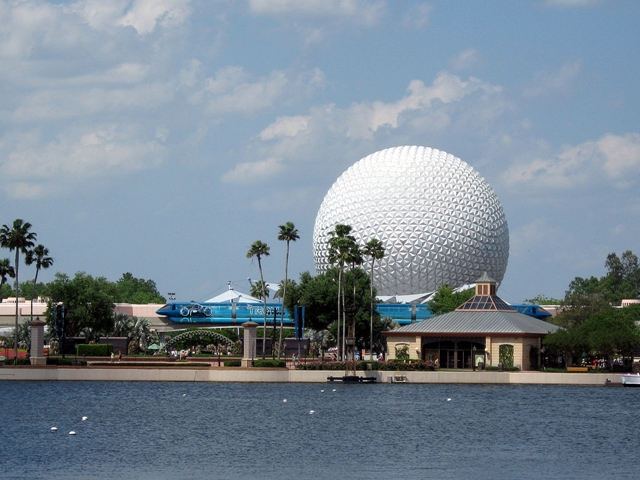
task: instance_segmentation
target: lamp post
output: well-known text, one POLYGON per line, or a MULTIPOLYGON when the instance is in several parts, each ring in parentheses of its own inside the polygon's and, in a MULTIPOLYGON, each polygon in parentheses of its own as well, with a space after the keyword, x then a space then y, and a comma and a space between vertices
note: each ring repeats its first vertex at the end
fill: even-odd
POLYGON ((474 344, 472 348, 472 366, 474 373, 476 370, 476 360, 475 356, 477 348, 475 344, 474 344))

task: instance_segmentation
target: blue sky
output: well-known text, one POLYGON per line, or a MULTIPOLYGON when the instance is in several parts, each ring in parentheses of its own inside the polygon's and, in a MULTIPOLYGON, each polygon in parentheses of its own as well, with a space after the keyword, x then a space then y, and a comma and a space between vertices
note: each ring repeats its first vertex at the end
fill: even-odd
MULTIPOLYGON (((509 224, 511 248, 508 268, 499 294, 513 303, 541 294, 561 298, 574 276, 603 276, 606 254, 630 249, 640 255, 640 93, 640 2, 630 1, 548 0, 477 2, 464 1, 258 0, 247 1, 129 0, 0 1, 0 225, 21 218, 32 223, 39 242, 48 247, 56 264, 38 277, 47 282, 58 271, 72 275, 79 270, 115 281, 127 270, 140 278, 155 280, 161 293, 174 292, 182 300, 204 300, 226 289, 227 280, 246 292, 248 277, 259 278, 257 264, 244 256, 257 238, 271 245, 271 256, 264 260, 265 279, 279 282, 284 276, 284 243, 277 241, 278 225, 292 220, 302 237, 291 248, 290 277, 313 268, 312 227, 324 195, 344 170, 370 153, 397 145, 422 145, 446 151, 470 163, 492 185, 502 203, 509 224)), ((34 274, 21 266, 22 280, 34 274)))

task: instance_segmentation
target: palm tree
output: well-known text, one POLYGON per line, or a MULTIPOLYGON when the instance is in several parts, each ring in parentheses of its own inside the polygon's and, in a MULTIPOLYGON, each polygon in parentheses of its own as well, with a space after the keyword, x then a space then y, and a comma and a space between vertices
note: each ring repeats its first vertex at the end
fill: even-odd
MULTIPOLYGON (((337 224, 333 231, 329 232, 330 237, 329 242, 329 262, 332 264, 338 264, 339 268, 338 287, 338 313, 337 336, 337 344, 340 359, 344 353, 344 348, 341 352, 340 333, 341 313, 344 309, 344 290, 343 281, 345 264, 349 261, 353 244, 355 243, 355 238, 350 235, 352 229, 351 225, 337 224)), ((344 329, 344 315, 343 317, 343 331, 344 329)), ((344 332, 342 336, 344 341, 344 332)))
MULTIPOLYGON (((287 242, 286 243, 285 272, 282 295, 281 299, 282 303, 282 309, 280 323, 280 331, 279 342, 282 346, 283 336, 283 328, 284 310, 286 291, 288 280, 288 272, 289 250, 290 242, 299 239, 298 231, 292 222, 286 222, 285 224, 279 226, 278 240, 287 242)), ((278 359, 280 359, 280 348, 278 354, 278 359)))
MULTIPOLYGON (((10 264, 10 260, 7 258, 0 260, 0 294, 1 296, 1 291, 3 286, 7 281, 7 277, 15 278, 15 272, 14 268, 10 264)), ((0 296, 0 302, 2 302, 2 297, 0 296)))
POLYGON ((18 271, 19 269, 19 256, 20 252, 26 255, 29 250, 33 247, 36 240, 37 234, 30 231, 32 226, 29 222, 25 222, 21 219, 15 219, 11 228, 4 224, 0 230, 0 247, 9 249, 11 251, 15 250, 15 286, 16 296, 15 319, 14 344, 14 363, 17 363, 18 349, 18 300, 17 296, 19 281, 18 271))
POLYGON ((133 325, 133 321, 131 317, 124 313, 114 313, 114 321, 113 336, 120 337, 128 337, 133 325))
MULTIPOLYGON (((356 301, 356 278, 355 267, 363 264, 363 258, 361 250, 358 244, 353 240, 350 245, 349 250, 345 258, 346 263, 350 265, 353 283, 353 300, 352 307, 349 309, 351 314, 351 321, 349 326, 348 333, 351 336, 355 336, 355 319, 356 311, 355 307, 356 301)), ((346 338, 345 334, 346 320, 346 316, 343 322, 343 348, 346 348, 346 338)), ((346 299, 344 299, 342 303, 346 304, 346 299)), ((346 277, 343 282, 346 284, 346 277)))
POLYGON ((366 243, 363 250, 363 254, 371 258, 370 281, 370 302, 371 300, 370 309, 370 343, 369 347, 370 353, 370 360, 373 360, 373 304, 374 300, 373 295, 373 274, 375 261, 383 258, 385 253, 385 248, 382 242, 375 238, 373 238, 366 243))
POLYGON ((150 328, 150 323, 149 319, 143 317, 131 316, 132 324, 130 334, 130 338, 135 341, 137 345, 141 344, 146 350, 147 343, 151 333, 150 328))
POLYGON ((35 277, 34 277, 31 295, 31 321, 33 321, 33 300, 38 274, 40 269, 48 269, 54 262, 53 258, 49 257, 49 250, 39 243, 33 250, 29 250, 25 258, 26 266, 35 263, 36 267, 35 277))
POLYGON ((263 272, 261 262, 262 257, 269 256, 269 252, 270 248, 263 242, 257 239, 251 246, 246 255, 247 258, 257 258, 260 274, 260 279, 262 283, 262 287, 263 291, 262 295, 263 301, 263 312, 264 316, 263 323, 263 333, 262 356, 263 361, 265 358, 266 330, 266 322, 267 308, 266 306, 267 298, 265 285, 263 277, 263 272))
POLYGON ((265 294, 267 299, 269 297, 269 293, 266 285, 263 285, 263 283, 260 279, 256 282, 251 284, 250 295, 258 299, 262 299, 265 294))

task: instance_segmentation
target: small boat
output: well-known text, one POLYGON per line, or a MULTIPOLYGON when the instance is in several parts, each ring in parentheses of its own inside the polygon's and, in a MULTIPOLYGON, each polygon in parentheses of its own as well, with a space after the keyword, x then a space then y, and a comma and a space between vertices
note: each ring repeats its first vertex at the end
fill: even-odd
POLYGON ((628 387, 626 386, 633 387, 640 387, 640 374, 622 374, 621 379, 623 386, 628 387))

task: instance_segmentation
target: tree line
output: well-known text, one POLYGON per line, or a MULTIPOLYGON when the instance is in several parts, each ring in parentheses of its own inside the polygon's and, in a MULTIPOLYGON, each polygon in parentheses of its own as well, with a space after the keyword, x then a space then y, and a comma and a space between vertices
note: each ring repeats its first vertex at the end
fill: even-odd
MULTIPOLYGON (((17 218, 11 225, 3 225, 0 229, 0 247, 15 253, 13 264, 9 258, 0 259, 0 301, 9 297, 26 298, 31 301, 31 320, 33 320, 33 301, 39 297, 46 297, 48 305, 46 316, 50 336, 55 334, 68 337, 83 336, 92 341, 102 335, 119 335, 125 333, 134 340, 142 338, 151 338, 148 320, 124 316, 114 316, 113 309, 115 303, 165 303, 165 298, 159 293, 154 281, 136 278, 129 272, 123 274, 118 281, 112 282, 103 277, 93 277, 83 272, 79 272, 72 278, 63 273, 56 273, 53 281, 46 283, 38 282, 38 275, 40 271, 51 267, 55 260, 50 256, 49 249, 41 244, 36 245, 37 235, 32 229, 32 224, 17 218), (33 280, 21 282, 19 278, 21 254, 25 264, 35 266, 35 274, 33 280), (57 317, 64 314, 64 323, 57 317), (14 279, 13 285, 8 280, 14 279)), ((19 327, 18 303, 16 301, 14 339, 8 341, 13 344, 15 358, 20 341, 28 346, 28 326, 19 327)))
POLYGON ((615 253, 610 253, 605 260, 606 275, 599 278, 592 276, 588 278, 577 277, 570 283, 564 299, 553 301, 559 305, 559 314, 550 321, 562 327, 558 332, 548 335, 542 342, 549 353, 563 355, 568 364, 580 364, 587 358, 596 357, 603 358, 611 367, 613 358, 619 356, 633 356, 633 351, 640 348, 640 305, 633 305, 623 308, 619 308, 623 299, 636 299, 640 297, 640 268, 638 257, 630 250, 626 250, 620 257, 615 253))

